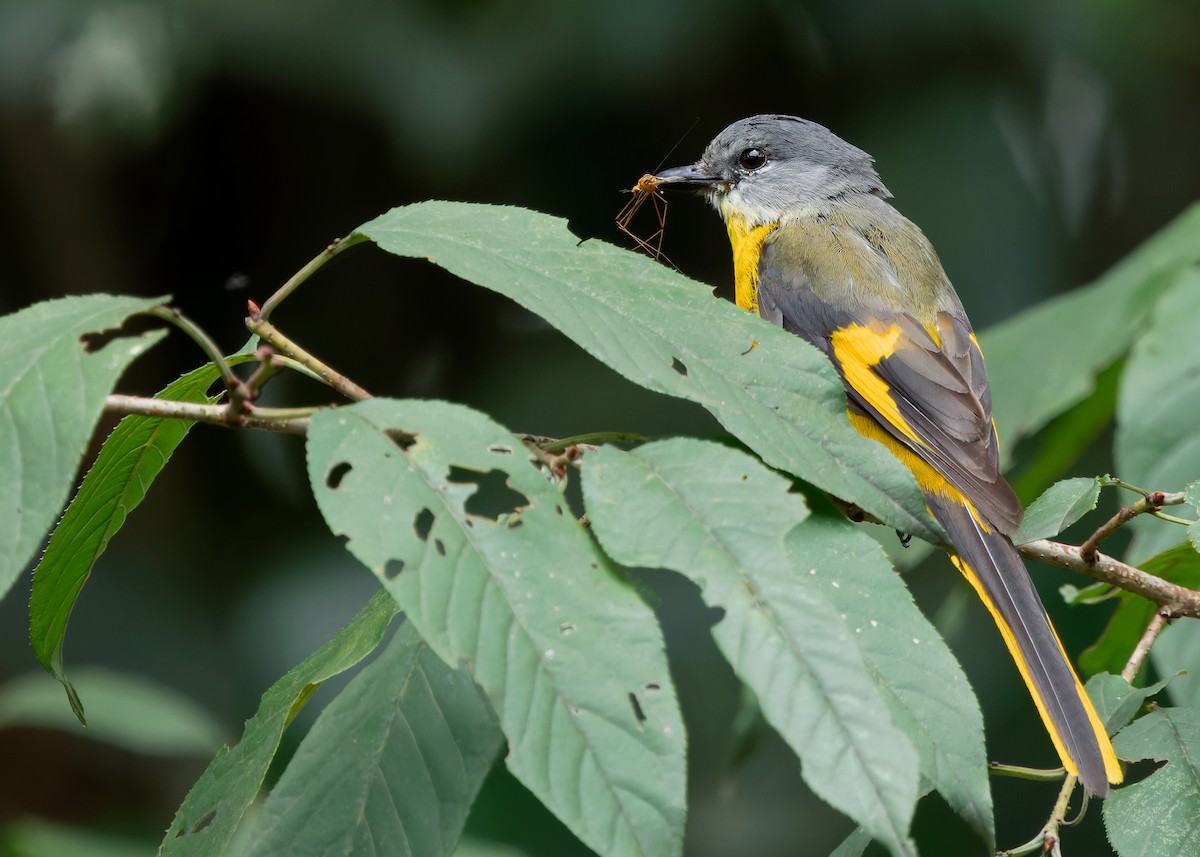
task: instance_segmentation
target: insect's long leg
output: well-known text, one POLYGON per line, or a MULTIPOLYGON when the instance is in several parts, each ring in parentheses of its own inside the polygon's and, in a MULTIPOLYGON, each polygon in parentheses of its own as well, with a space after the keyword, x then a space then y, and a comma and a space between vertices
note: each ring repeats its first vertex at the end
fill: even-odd
POLYGON ((636 243, 637 247, 656 259, 662 258, 662 245, 665 232, 665 218, 667 201, 657 189, 659 182, 651 173, 642 176, 630 191, 632 197, 616 216, 616 225, 636 243), (631 220, 643 206, 648 197, 651 201, 659 227, 646 238, 639 237, 629 227, 631 220))

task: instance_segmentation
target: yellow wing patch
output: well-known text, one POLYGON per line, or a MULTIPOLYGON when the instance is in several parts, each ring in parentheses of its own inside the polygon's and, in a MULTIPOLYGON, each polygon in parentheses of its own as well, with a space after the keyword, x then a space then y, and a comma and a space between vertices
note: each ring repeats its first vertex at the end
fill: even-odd
POLYGON ((923 445, 916 434, 901 416, 897 405, 890 393, 890 387, 873 369, 881 360, 893 354, 901 334, 899 326, 894 324, 882 329, 856 324, 835 330, 830 337, 835 357, 841 368, 846 382, 892 426, 919 446, 923 445))

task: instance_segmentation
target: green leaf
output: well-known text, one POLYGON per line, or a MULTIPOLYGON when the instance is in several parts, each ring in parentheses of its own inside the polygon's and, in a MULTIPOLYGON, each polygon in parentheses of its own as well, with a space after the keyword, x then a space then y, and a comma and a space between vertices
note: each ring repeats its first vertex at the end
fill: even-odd
POLYGON ((1195 204, 1092 284, 1042 303, 979 335, 988 364, 994 403, 993 414, 1006 448, 1014 448, 1018 440, 1040 429, 1048 420, 1086 398, 1095 388, 1097 375, 1124 354, 1135 337, 1144 330, 1152 302, 1180 271, 1200 260, 1200 206, 1195 204))
POLYGON ((530 857, 527 853, 510 845, 472 837, 463 837, 458 847, 454 852, 454 857, 530 857))
MULTIPOLYGON (((803 778, 815 793, 860 823, 895 854, 914 853, 908 830, 917 797, 917 757, 910 742, 894 725, 846 623, 823 593, 827 575, 840 574, 840 565, 813 558, 813 571, 798 575, 785 550, 785 534, 808 515, 802 497, 789 493, 790 483, 740 451, 703 441, 674 440, 646 445, 627 453, 608 447, 584 464, 584 498, 592 526, 608 553, 623 564, 663 567, 680 571, 700 586, 706 603, 724 609, 724 616, 713 628, 714 639, 738 674, 756 694, 763 715, 801 757, 803 778)), ((886 575, 891 573, 876 542, 863 537, 886 575)), ((825 545, 820 528, 803 542, 825 545)))
POLYGON ((257 713, 247 722, 240 742, 233 748, 222 748, 189 793, 174 818, 160 847, 161 855, 216 855, 225 853, 246 810, 255 799, 278 747, 283 730, 321 683, 355 665, 377 647, 399 607, 389 593, 381 590, 336 636, 284 676, 264 693, 257 713))
POLYGON ((827 357, 798 338, 713 296, 712 291, 643 256, 596 240, 581 242, 568 231, 564 220, 517 208, 430 201, 395 209, 360 227, 359 231, 390 253, 426 258, 469 281, 503 294, 539 315, 619 374, 646 388, 699 403, 764 460, 862 508, 900 530, 936 542, 944 540, 909 472, 881 445, 863 438, 848 424, 844 389, 827 357))
POLYGON ((1163 675, 1185 674, 1173 682, 1168 690, 1170 697, 1177 704, 1200 708, 1200 668, 1197 663, 1197 654, 1200 650, 1200 621, 1178 621, 1163 631, 1151 649, 1150 658, 1156 670, 1163 675))
MULTIPOLYGON (((101 833, 93 829, 75 828, 25 817, 6 824, 0 830, 0 844, 6 857, 65 857, 147 857, 154 845, 139 840, 101 833)), ((55 695, 61 694, 59 689, 54 687, 55 695)))
MULTIPOLYGON (((107 439, 52 535, 41 560, 35 570, 30 603, 30 642, 39 661, 62 682, 77 718, 86 724, 79 695, 64 674, 63 644, 70 615, 95 563, 130 514, 141 503, 150 486, 194 424, 190 421, 131 415, 122 419, 107 439)), ((220 375, 210 363, 183 376, 158 393, 156 398, 178 401, 209 402, 206 391, 220 375)), ((248 354, 229 358, 233 365, 251 359, 248 354)))
POLYGON ((1118 360, 1096 376, 1094 392, 1056 417, 1043 429, 1038 432, 1036 439, 1023 454, 1018 472, 1009 475, 1014 491, 1023 502, 1028 503, 1056 481, 1073 472, 1074 465, 1111 425, 1115 413, 1118 383, 1125 361, 1118 360))
POLYGON ((673 855, 681 850, 685 800, 685 738, 657 620, 635 592, 614 574, 585 531, 571 515, 562 494, 532 464, 532 455, 517 438, 478 412, 448 403, 375 399, 314 416, 308 436, 309 475, 319 507, 333 532, 347 536, 350 551, 380 576, 428 644, 448 663, 466 662, 493 704, 509 742, 508 768, 589 847, 604 855, 673 855))
POLYGON ((1109 734, 1114 734, 1128 724, 1145 701, 1159 692, 1170 683, 1170 679, 1164 680, 1144 688, 1133 688, 1123 677, 1109 673, 1103 673, 1094 676, 1087 681, 1085 688, 1109 734))
POLYGON ((901 577, 894 573, 876 542, 860 529, 841 519, 810 519, 791 531, 786 541, 794 568, 818 570, 818 579, 829 584, 825 594, 853 632, 853 638, 898 727, 909 737, 917 750, 922 776, 991 848, 995 835, 982 713, 965 674, 937 630, 918 609, 901 577))
POLYGON ((263 806, 247 857, 274 855, 335 857, 369 853, 388 842, 387 853, 407 857, 447 857, 454 853, 471 805, 505 741, 494 714, 465 669, 452 670, 429 650, 410 623, 403 624, 380 654, 323 710, 263 806))
MULTIPOLYGON (((1185 494, 1186 502, 1193 507, 1193 514, 1200 514, 1200 481, 1196 481, 1188 485, 1185 490, 1185 494)), ((1189 540, 1196 550, 1200 552, 1200 518, 1187 528, 1189 540)))
MULTIPOLYGON (((1122 378, 1117 407, 1117 427, 1114 442, 1115 467, 1122 478, 1149 490, 1177 490, 1200 475, 1200 362, 1200 269, 1192 268, 1180 274, 1155 306, 1150 330, 1135 343, 1122 378)), ((1160 551, 1180 540, 1178 527, 1145 515, 1128 524, 1135 537, 1129 553, 1142 555, 1160 551)))
POLYGON ((1080 477, 1063 480, 1052 485, 1027 509, 1021 525, 1013 539, 1014 544, 1023 544, 1040 539, 1054 537, 1096 507, 1101 488, 1101 479, 1080 477))
MULTIPOLYGON (((1135 594, 1123 591, 1119 597, 1119 605, 1098 641, 1082 653, 1079 659, 1080 668, 1087 674, 1120 673, 1128 660, 1157 608, 1155 604, 1135 594)), ((1200 588, 1200 556, 1187 544, 1180 544, 1145 561, 1139 567, 1148 573, 1189 588, 1200 588)), ((1161 674, 1169 675, 1187 668, 1187 662, 1171 666, 1159 662, 1161 637, 1151 651, 1151 657, 1161 674)), ((1198 623, 1190 622, 1183 624, 1194 625, 1198 623)))
POLYGON ((828 857, 861 857, 871 842, 871 837, 865 829, 858 827, 833 851, 828 857))
POLYGON ((81 669, 76 677, 77 686, 89 695, 93 703, 93 718, 86 732, 81 732, 78 721, 62 703, 61 690, 57 682, 41 672, 12 679, 0 687, 0 728, 24 726, 59 730, 101 741, 139 753, 167 755, 210 755, 220 746, 223 734, 216 721, 192 701, 170 689, 138 677, 116 673, 100 668, 81 669))
POLYGON ((125 368, 165 334, 161 331, 91 343, 98 347, 89 352, 85 335, 119 328, 127 317, 161 303, 161 299, 122 297, 100 294, 65 298, 41 303, 0 318, 0 366, 5 367, 0 382, 0 495, 0 598, 24 569, 61 510, 106 398, 125 368))
POLYGON ((1088 605, 1098 604, 1114 598, 1119 594, 1112 585, 1104 582, 1097 582, 1082 588, 1069 584, 1064 584, 1059 587, 1059 591, 1065 603, 1071 606, 1088 605))
POLYGON ((1200 852, 1200 789, 1196 786, 1200 778, 1200 711, 1190 708, 1160 708, 1149 713, 1121 731, 1113 743, 1119 757, 1131 760, 1150 759, 1167 762, 1144 780, 1116 790, 1103 802, 1103 817, 1110 842, 1120 855, 1154 855, 1158 857, 1193 857, 1200 852))

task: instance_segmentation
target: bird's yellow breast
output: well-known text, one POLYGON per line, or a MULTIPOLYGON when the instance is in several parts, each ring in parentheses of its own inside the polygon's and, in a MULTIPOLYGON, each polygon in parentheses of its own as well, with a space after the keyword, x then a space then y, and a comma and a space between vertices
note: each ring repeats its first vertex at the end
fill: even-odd
POLYGON ((739 216, 727 214, 725 218, 728 233, 732 247, 735 277, 735 296, 737 305, 747 311, 757 314, 758 308, 757 288, 759 275, 759 260, 763 243, 767 236, 777 228, 777 224, 772 223, 749 227, 746 220, 739 216))

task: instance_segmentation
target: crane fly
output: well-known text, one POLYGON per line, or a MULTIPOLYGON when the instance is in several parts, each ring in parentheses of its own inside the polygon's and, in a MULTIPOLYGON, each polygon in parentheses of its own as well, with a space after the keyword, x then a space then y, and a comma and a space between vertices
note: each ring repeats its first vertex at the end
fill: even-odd
POLYGON ((628 191, 632 196, 616 217, 615 221, 618 228, 632 239, 639 248, 655 259, 663 258, 662 245, 664 236, 667 201, 657 188, 662 182, 652 174, 648 173, 640 177, 633 187, 628 191), (631 221, 647 200, 650 200, 658 224, 657 229, 645 238, 641 238, 628 227, 631 221))

